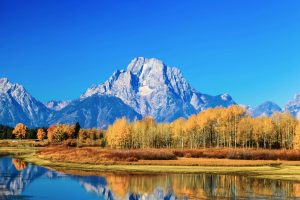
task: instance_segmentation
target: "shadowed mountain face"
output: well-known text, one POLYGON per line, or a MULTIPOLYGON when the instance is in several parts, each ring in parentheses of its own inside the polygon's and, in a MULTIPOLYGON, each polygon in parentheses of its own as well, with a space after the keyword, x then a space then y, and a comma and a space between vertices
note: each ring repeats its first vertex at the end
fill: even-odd
POLYGON ((250 111, 250 114, 254 117, 266 116, 270 116, 275 112, 282 112, 282 109, 276 104, 272 102, 268 101, 256 107, 250 111))
POLYGON ((54 124, 58 123, 67 124, 74 124, 78 121, 82 127, 87 127, 85 128, 94 127, 107 128, 107 125, 111 124, 118 118, 126 117, 128 120, 132 121, 136 119, 141 119, 141 115, 136 112, 129 106, 123 103, 123 101, 118 98, 111 96, 101 95, 93 95, 88 98, 76 100, 72 102, 67 106, 63 109, 58 112, 54 113, 54 114, 48 124, 54 124))
POLYGON ((299 120, 300 120, 300 94, 296 94, 294 100, 288 102, 283 109, 278 105, 273 102, 269 101, 266 102, 254 108, 249 107, 249 106, 245 108, 248 110, 249 114, 253 116, 253 117, 266 116, 271 116, 274 112, 278 112, 280 113, 284 112, 288 112, 299 120))

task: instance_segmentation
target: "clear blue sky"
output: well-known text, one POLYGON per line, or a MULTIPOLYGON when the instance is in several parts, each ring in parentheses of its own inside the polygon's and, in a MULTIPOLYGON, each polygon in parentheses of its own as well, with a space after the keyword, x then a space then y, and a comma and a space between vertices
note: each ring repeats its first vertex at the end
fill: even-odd
POLYGON ((295 93, 300 92, 300 0, 250 0, 246 1, 236 0, 211 0, 207 1, 195 0, 182 1, 176 0, 134 0, 80 1, 28 0, 24 1, 14 0, 0 0, 0 76, 8 77, 11 81, 23 84, 31 94, 41 101, 46 101, 52 99, 73 99, 79 97, 89 86, 103 82, 117 69, 125 68, 132 58, 140 56, 161 58, 168 65, 179 67, 190 84, 201 92, 216 95, 227 91, 239 103, 257 105, 267 100, 271 100, 281 105, 292 99, 295 93))

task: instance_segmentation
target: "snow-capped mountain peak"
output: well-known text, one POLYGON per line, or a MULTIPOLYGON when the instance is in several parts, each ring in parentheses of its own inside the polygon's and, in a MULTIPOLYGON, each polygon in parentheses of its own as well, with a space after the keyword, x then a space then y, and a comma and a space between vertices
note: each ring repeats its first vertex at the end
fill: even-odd
POLYGON ((285 111, 289 112, 293 115, 297 117, 299 120, 300 118, 300 93, 298 94, 296 94, 294 98, 295 99, 287 103, 287 105, 285 107, 285 111))
POLYGON ((0 81, 0 92, 4 92, 2 93, 9 92, 9 90, 12 94, 13 93, 15 92, 19 94, 22 93, 26 92, 23 86, 16 83, 17 84, 15 84, 11 82, 10 82, 8 78, 1 78, 0 81))
POLYGON ((3 88, 5 84, 6 85, 9 81, 8 78, 4 77, 2 78, 0 78, 0 87, 3 88))
POLYGON ((232 98, 228 93, 225 93, 221 95, 221 99, 225 101, 229 101, 233 99, 232 98))
POLYGON ((266 101, 260 105, 250 110, 249 108, 249 110, 250 114, 254 117, 266 116, 270 116, 275 112, 282 112, 282 110, 280 106, 275 103, 270 101, 266 101))
POLYGON ((171 121, 179 117, 187 117, 209 107, 223 106, 226 107, 235 103, 230 96, 231 95, 225 94, 214 96, 206 95, 196 91, 185 79, 179 69, 175 67, 169 67, 161 60, 154 58, 137 57, 132 60, 127 67, 127 70, 118 70, 104 83, 90 88, 81 96, 81 100, 95 94, 116 96, 143 116, 153 116, 158 121, 171 121))

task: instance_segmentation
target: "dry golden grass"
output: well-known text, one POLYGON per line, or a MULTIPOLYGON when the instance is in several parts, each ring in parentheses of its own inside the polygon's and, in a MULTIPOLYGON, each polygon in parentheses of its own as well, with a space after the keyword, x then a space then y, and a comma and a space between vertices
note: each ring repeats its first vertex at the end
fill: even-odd
POLYGON ((14 139, 16 140, 0 140, 0 147, 44 147, 49 145, 49 143, 45 140, 46 141, 29 140, 20 140, 14 139))
MULTIPOLYGON (((287 164, 296 165, 300 165, 300 161, 290 161, 278 159, 269 160, 259 159, 261 155, 265 155, 267 151, 263 151, 259 154, 259 150, 250 150, 250 152, 246 152, 245 150, 237 149, 227 149, 219 150, 213 149, 191 150, 183 150, 161 149, 127 150, 118 150, 104 149, 96 147, 73 148, 69 148, 62 146, 55 146, 41 149, 38 153, 38 157, 42 159, 49 160, 53 162, 65 162, 87 164, 108 164, 106 165, 117 164, 142 165, 150 165, 195 166, 251 166, 274 165, 287 164), (239 159, 235 158, 231 159, 226 158, 227 155, 236 154, 242 155, 246 153, 255 155, 254 160, 239 159)), ((295 153, 295 151, 274 151, 276 155, 288 155, 290 152, 295 153)), ((273 154, 272 150, 267 152, 273 154)))
POLYGON ((124 162, 126 163, 135 162, 139 160, 176 160, 177 158, 175 154, 170 150, 151 149, 137 150, 115 150, 105 149, 94 147, 72 148, 68 148, 61 146, 56 146, 54 147, 45 148, 38 152, 38 156, 41 158, 53 161, 64 162, 89 163, 87 164, 113 164, 119 162, 124 162))
POLYGON ((242 160, 292 160, 296 161, 300 160, 300 150, 278 150, 256 149, 252 149, 232 148, 205 148, 201 149, 197 149, 179 150, 174 150, 173 152, 176 156, 181 157, 204 158, 222 158, 242 160))
MULTIPOLYGON (((136 164, 145 165, 160 165, 185 166, 253 166, 272 165, 276 165, 284 163, 282 161, 262 160, 235 160, 227 159, 207 158, 189 158, 181 157, 183 158, 179 158, 176 160, 169 160, 157 161, 149 160, 151 161, 145 160, 141 160, 136 163, 136 164)), ((297 163, 300 164, 300 162, 297 163)))

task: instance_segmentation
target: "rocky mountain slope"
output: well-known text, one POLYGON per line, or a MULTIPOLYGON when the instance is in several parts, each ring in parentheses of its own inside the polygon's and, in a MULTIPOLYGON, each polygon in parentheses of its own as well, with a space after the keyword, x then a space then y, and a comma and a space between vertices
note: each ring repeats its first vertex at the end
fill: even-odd
POLYGON ((1 78, 0 81, 0 124, 3 124, 13 126, 18 123, 22 122, 32 127, 44 126, 47 125, 47 121, 48 117, 52 112, 40 102, 34 98, 26 91, 22 85, 12 83, 6 78, 1 78))

